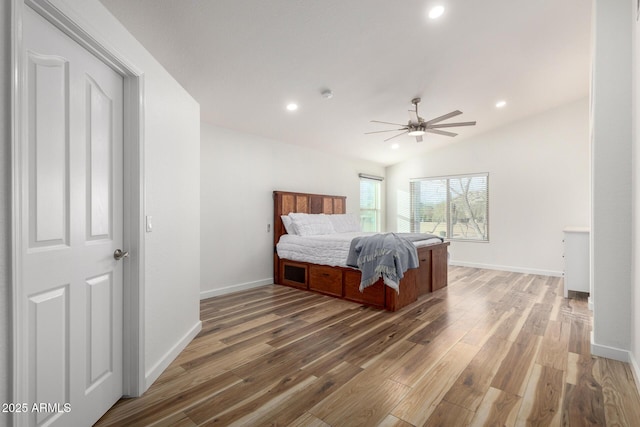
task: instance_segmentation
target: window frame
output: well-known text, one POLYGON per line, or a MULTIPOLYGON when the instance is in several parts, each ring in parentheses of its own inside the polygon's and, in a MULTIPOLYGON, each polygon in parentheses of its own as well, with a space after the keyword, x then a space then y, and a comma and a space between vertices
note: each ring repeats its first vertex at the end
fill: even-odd
POLYGON ((359 204, 359 211, 361 230, 362 228, 364 232, 363 221, 363 212, 373 212, 375 219, 375 230, 372 232, 380 232, 382 227, 381 226, 381 213, 382 179, 377 177, 362 176, 362 174, 359 178, 359 187, 360 191, 359 204), (363 208, 362 203, 362 187, 363 181, 375 185, 376 196, 375 197, 375 208, 371 209, 367 208, 363 208))
POLYGON ((490 243, 490 224, 489 217, 490 213, 489 202, 489 172, 477 173, 452 175, 414 178, 410 179, 410 232, 420 232, 416 227, 416 197, 414 194, 414 183, 433 181, 445 181, 445 212, 446 234, 443 238, 448 241, 472 242, 481 243, 490 243), (485 229, 484 238, 477 238, 452 237, 453 233, 453 228, 451 208, 452 201, 451 180, 458 180, 466 178, 471 179, 478 177, 485 178, 486 211, 485 212, 485 229))

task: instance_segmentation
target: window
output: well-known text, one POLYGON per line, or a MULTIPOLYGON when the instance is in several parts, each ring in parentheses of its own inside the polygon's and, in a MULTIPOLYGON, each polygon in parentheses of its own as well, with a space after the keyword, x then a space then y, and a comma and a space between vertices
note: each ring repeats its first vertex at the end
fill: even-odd
POLYGON ((380 198, 382 177, 365 177, 361 175, 360 178, 360 220, 362 231, 369 231, 376 232, 380 231, 380 218, 381 202, 380 198))
POLYGON ((488 173, 470 175, 413 179, 410 186, 411 202, 411 231, 430 233, 452 240, 488 241, 488 173))

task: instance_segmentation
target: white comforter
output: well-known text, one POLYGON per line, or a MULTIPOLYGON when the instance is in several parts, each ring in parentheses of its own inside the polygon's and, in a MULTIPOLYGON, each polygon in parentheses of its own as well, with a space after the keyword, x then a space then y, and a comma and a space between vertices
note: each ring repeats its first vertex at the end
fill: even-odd
MULTIPOLYGON (((278 256, 283 259, 333 266, 338 266, 347 267, 346 263, 352 238, 377 234, 370 232, 348 232, 346 233, 339 233, 309 236, 302 236, 285 234, 280 239, 276 247, 278 256)), ((440 238, 432 238, 430 239, 414 242, 416 247, 424 246, 441 242, 440 238)))

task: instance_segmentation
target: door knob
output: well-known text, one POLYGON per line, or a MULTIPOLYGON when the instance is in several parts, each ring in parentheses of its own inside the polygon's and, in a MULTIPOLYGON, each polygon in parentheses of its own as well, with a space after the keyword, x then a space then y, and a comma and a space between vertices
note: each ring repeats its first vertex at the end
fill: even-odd
POLYGON ((120 260, 124 258, 129 256, 129 252, 127 251, 124 252, 120 249, 116 249, 114 252, 113 256, 115 260, 120 260))

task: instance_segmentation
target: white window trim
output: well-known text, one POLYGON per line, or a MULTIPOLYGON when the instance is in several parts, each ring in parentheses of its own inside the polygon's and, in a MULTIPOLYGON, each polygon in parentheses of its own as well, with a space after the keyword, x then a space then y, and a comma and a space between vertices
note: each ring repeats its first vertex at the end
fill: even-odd
MULTIPOLYGON (((363 181, 369 181, 377 184, 377 191, 378 193, 376 198, 377 206, 375 209, 363 209, 360 207, 359 211, 361 215, 363 212, 375 212, 375 223, 376 227, 375 232, 380 232, 382 228, 381 220, 382 218, 382 186, 381 182, 385 179, 382 177, 365 174, 359 174, 360 182, 360 186, 363 181)), ((361 199, 362 195, 360 192, 360 200, 359 202, 361 207, 361 199)))

